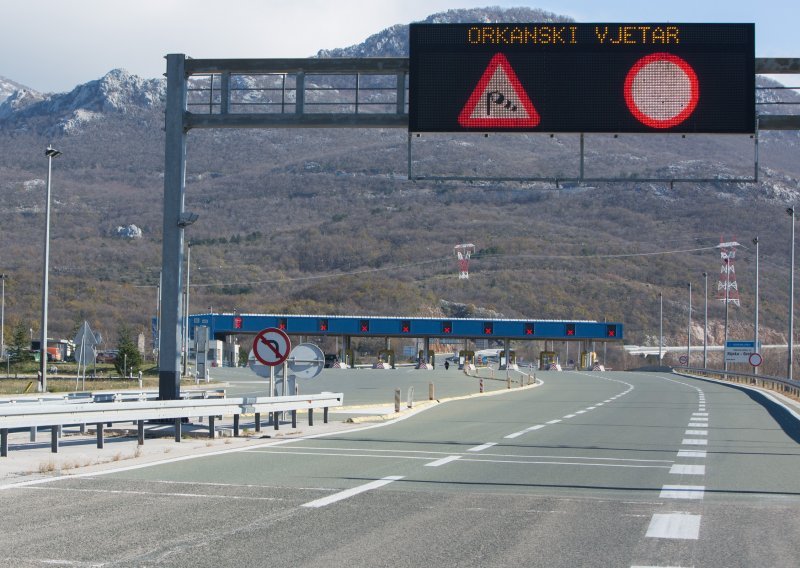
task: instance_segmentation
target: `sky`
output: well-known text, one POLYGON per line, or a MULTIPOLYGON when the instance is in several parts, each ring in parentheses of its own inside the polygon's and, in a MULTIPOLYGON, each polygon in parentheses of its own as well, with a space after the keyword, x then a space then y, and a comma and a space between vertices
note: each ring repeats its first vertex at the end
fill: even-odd
POLYGON ((493 6, 538 8, 574 18, 577 22, 653 22, 756 23, 756 57, 800 57, 800 36, 796 29, 800 8, 798 0, 673 0, 666 2, 647 0, 492 0, 481 2, 468 0, 86 0, 0 0, 0 75, 41 92, 66 92, 78 85, 98 78, 118 67, 145 78, 159 77, 165 72, 164 54, 182 53, 195 58, 300 58, 315 55, 319 50, 351 46, 392 25, 409 23, 449 9, 493 6))

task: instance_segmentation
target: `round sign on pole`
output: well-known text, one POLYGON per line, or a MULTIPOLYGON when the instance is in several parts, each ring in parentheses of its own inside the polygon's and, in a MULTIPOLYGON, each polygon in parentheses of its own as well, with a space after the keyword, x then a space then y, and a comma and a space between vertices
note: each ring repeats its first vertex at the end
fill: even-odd
POLYGON ((310 379, 315 377, 321 373, 325 362, 325 356, 321 349, 317 346, 311 343, 302 343, 294 348, 291 352, 288 362, 289 369, 296 378, 310 379))
POLYGON ((755 352, 756 353, 752 353, 749 357, 749 361, 750 365, 756 367, 761 365, 763 361, 762 357, 759 353, 755 352))
POLYGON ((679 125, 693 113, 699 100, 699 81, 693 68, 683 59, 671 53, 653 53, 638 60, 628 72, 624 85, 624 97, 629 110, 638 121, 652 128, 665 129, 679 125))
POLYGON ((275 366, 282 364, 287 358, 291 350, 291 343, 287 334, 281 330, 276 328, 266 328, 258 333, 255 338, 253 344, 253 355, 262 365, 275 366))
POLYGON ((679 363, 682 365, 687 365, 688 363, 688 357, 685 355, 681 355, 679 358, 679 363))

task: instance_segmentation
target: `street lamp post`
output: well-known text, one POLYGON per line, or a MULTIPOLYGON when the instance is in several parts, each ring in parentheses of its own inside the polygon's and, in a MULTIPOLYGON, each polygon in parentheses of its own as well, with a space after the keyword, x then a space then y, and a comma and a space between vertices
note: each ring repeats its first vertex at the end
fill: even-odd
MULTIPOLYGON (((757 235, 752 241, 756 248, 755 283, 755 303, 754 326, 754 352, 760 352, 759 345, 759 239, 757 235)), ((753 366, 753 373, 758 375, 758 366, 753 366)))
POLYGON ((44 244, 44 257, 43 280, 41 333, 40 352, 40 366, 41 380, 40 387, 42 392, 46 392, 47 386, 47 336, 48 314, 49 276, 49 244, 50 222, 51 185, 52 169, 52 162, 53 158, 60 156, 61 152, 48 145, 45 154, 48 159, 48 171, 46 189, 46 222, 44 244))
POLYGON ((794 274, 795 252, 795 207, 793 206, 786 209, 787 214, 791 216, 791 261, 790 265, 789 318, 788 353, 788 361, 787 376, 790 381, 793 377, 793 314, 794 292, 794 274))
POLYGON ((5 282, 8 275, 4 274, 0 274, 0 279, 2 282, 2 303, 0 309, 0 359, 6 356, 6 352, 4 338, 4 322, 5 290, 5 282))
POLYGON ((663 294, 659 291, 659 304, 660 308, 659 323, 659 366, 662 360, 663 336, 663 294))
POLYGON ((687 335, 687 366, 691 366, 690 354, 691 348, 691 332, 692 298, 692 285, 690 281, 688 284, 688 299, 689 309, 687 335))
POLYGON ((703 360, 703 368, 708 368, 707 361, 707 347, 708 333, 707 329, 708 325, 708 276, 707 272, 703 272, 705 293, 704 291, 704 337, 703 360))
POLYGON ((189 356, 189 286, 190 268, 191 246, 190 241, 187 245, 187 267, 186 280, 185 303, 185 312, 184 316, 185 320, 184 335, 184 353, 183 376, 187 376, 187 371, 189 356))

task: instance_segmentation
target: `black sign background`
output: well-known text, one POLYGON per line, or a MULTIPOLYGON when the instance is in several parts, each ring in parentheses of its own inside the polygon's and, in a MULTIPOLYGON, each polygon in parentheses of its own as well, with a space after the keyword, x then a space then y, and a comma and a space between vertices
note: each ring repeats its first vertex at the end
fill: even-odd
POLYGON ((642 133, 647 132, 712 133, 751 133, 755 131, 755 97, 754 24, 634 24, 509 23, 505 24, 411 24, 410 29, 409 132, 478 132, 503 131, 642 133), (671 53, 685 60, 696 73, 699 85, 699 98, 694 112, 680 124, 669 128, 657 128, 645 125, 634 117, 625 102, 624 85, 627 74, 640 58, 652 53, 671 53), (496 53, 503 53, 542 119, 536 127, 512 128, 463 127, 457 119, 492 58, 496 53), (506 43, 505 38, 497 43, 491 40, 470 43, 469 39, 482 38, 475 28, 499 27, 515 28, 567 27, 564 43, 530 44, 506 43), (616 44, 599 42, 596 29, 605 30, 606 25, 612 38, 621 26, 671 27, 679 30, 680 43, 616 44))

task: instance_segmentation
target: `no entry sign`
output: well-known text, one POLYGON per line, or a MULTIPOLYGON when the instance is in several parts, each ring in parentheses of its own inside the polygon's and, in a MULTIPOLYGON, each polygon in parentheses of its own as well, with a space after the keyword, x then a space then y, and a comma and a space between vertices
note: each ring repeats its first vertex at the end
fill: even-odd
POLYGON ((755 68, 753 24, 684 24, 642 23, 633 24, 511 23, 503 24, 412 24, 410 28, 409 131, 414 132, 516 131, 637 133, 652 132, 706 133, 752 133, 755 129, 755 68))
POLYGON ((280 329, 274 328, 266 328, 258 333, 255 338, 253 344, 253 353, 256 359, 263 364, 269 366, 277 366, 284 362, 288 357, 291 350, 291 343, 288 335, 280 329))

